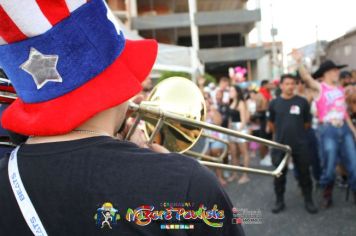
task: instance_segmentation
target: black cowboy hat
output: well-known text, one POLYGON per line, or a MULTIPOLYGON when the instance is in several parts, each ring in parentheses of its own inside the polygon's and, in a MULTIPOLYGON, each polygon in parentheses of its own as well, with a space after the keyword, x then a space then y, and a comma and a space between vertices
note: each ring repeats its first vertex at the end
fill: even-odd
POLYGON ((347 65, 336 65, 333 61, 329 60, 327 60, 321 64, 319 68, 313 75, 314 78, 316 79, 322 77, 324 74, 326 72, 333 69, 339 69, 349 66, 347 65))

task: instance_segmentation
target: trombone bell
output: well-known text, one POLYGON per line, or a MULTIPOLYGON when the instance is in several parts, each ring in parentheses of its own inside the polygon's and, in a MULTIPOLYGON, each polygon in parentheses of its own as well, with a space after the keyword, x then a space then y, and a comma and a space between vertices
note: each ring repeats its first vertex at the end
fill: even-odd
MULTIPOLYGON (((154 88, 149 96, 147 101, 142 102, 142 106, 155 107, 167 113, 189 119, 193 121, 204 121, 206 116, 206 108, 204 98, 198 87, 188 79, 181 77, 172 77, 161 82, 154 88)), ((164 146, 170 151, 182 153, 188 150, 196 143, 202 132, 202 128, 189 124, 183 124, 177 121, 169 120, 165 120, 160 129, 154 136, 152 141, 164 146)), ((145 120, 144 131, 147 137, 151 137, 160 118, 165 118, 151 115, 148 113, 143 114, 145 120)))

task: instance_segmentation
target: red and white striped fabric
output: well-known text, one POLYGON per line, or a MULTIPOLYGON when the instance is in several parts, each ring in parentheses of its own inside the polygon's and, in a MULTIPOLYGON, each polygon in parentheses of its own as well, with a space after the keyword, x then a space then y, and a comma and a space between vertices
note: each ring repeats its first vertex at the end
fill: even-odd
POLYGON ((71 12, 72 12, 87 2, 87 0, 13 0, 0 0, 0 45, 16 42, 42 34, 46 32, 63 19, 69 16, 71 12))

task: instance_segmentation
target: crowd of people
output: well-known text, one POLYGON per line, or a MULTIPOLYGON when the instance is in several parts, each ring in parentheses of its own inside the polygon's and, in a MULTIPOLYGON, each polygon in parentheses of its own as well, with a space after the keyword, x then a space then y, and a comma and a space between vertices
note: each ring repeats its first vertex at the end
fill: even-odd
MULTIPOLYGON (((153 87, 147 79, 156 61, 159 46, 157 41, 148 39, 128 40, 104 0, 90 1, 26 1, 26 7, 19 7, 19 1, 0 1, 0 65, 5 73, 0 75, 0 113, 1 119, 0 144, 11 148, 0 160, 0 220, 0 235, 234 235, 244 235, 242 220, 246 215, 235 217, 239 212, 222 186, 229 182, 248 183, 251 177, 245 173, 226 173, 216 169, 216 175, 193 158, 172 152, 158 142, 149 142, 140 129, 132 129, 130 104, 141 102, 153 87)), ((341 177, 353 192, 356 205, 356 122, 355 74, 347 71, 339 72, 345 67, 326 60, 312 76, 304 67, 301 53, 296 51, 293 55, 298 65, 298 75, 290 74, 283 75, 278 83, 264 79, 259 86, 242 87, 247 69, 239 67, 229 69, 229 77, 220 78, 218 85, 205 85, 204 79, 199 79, 199 85, 207 104, 207 122, 288 145, 292 148, 292 158, 289 164, 294 166, 293 172, 304 197, 306 210, 314 215, 318 210, 313 201, 313 178, 321 190, 323 208, 331 207, 336 168, 341 177)), ((205 153, 220 158, 226 152, 225 161, 233 164, 249 167, 252 156, 261 158, 260 165, 278 166, 281 162, 281 153, 243 138, 229 137, 220 133, 210 132, 205 153)), ((274 180, 276 203, 272 211, 279 214, 285 207, 286 174, 289 167, 285 166, 282 176, 274 180)), ((182 92, 175 87, 166 88, 166 92, 182 92)), ((175 137, 171 142, 178 142, 175 137)))
MULTIPOLYGON (((207 106, 207 122, 227 128, 239 131, 245 134, 252 134, 264 138, 268 138, 272 136, 267 131, 267 121, 266 114, 269 102, 272 97, 271 91, 275 86, 268 81, 262 81, 263 87, 260 89, 252 87, 248 89, 243 89, 231 78, 221 77, 217 86, 210 84, 204 88, 205 78, 199 78, 199 83, 204 95, 207 106)), ((229 148, 229 153, 228 158, 232 164, 237 165, 249 166, 251 154, 253 157, 257 153, 264 157, 261 162, 262 165, 272 165, 270 155, 267 147, 254 143, 248 142, 244 138, 228 137, 222 133, 212 132, 208 134, 229 143, 227 147, 223 142, 214 139, 208 140, 208 148, 207 153, 216 157, 220 156, 224 148, 229 148)), ((217 170, 217 175, 222 185, 226 185, 228 182, 232 182, 238 178, 236 171, 225 178, 221 171, 217 170)), ((239 184, 247 183, 250 180, 246 173, 243 173, 238 180, 239 184)))
MULTIPOLYGON (((350 188, 353 192, 356 205, 356 183, 355 179, 356 169, 356 128, 356 78, 355 73, 343 69, 347 65, 337 65, 330 61, 325 61, 315 73, 311 75, 303 65, 301 52, 295 51, 293 55, 298 67, 296 73, 282 75, 279 81, 262 80, 258 86, 254 83, 246 87, 236 80, 233 76, 220 78, 218 84, 206 84, 205 78, 199 78, 198 82, 207 104, 207 122, 244 133, 249 134, 288 145, 292 148, 292 157, 280 178, 275 178, 274 187, 276 198, 276 203, 272 210, 273 213, 278 213, 285 209, 284 197, 287 170, 292 169, 304 197, 306 211, 317 214, 318 208, 313 200, 313 181, 319 191, 318 198, 321 208, 329 208, 332 204, 332 193, 336 178, 338 185, 350 188)), ((223 152, 224 148, 228 148, 228 153, 224 162, 249 167, 251 157, 260 158, 259 164, 263 166, 278 166, 282 159, 283 153, 255 142, 249 142, 241 138, 228 137, 220 133, 210 132, 216 139, 207 140, 208 147, 205 153, 218 158, 223 152)), ((215 171, 222 186, 237 179, 239 184, 247 183, 251 180, 245 172, 238 177, 237 172, 224 173, 220 170, 215 171)))

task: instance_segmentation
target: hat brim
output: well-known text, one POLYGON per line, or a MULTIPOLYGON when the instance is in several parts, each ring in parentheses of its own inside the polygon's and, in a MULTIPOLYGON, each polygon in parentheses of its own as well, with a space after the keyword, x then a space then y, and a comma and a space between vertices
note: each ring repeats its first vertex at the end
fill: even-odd
POLYGON ((54 135, 68 133, 99 112, 123 103, 141 91, 141 82, 146 79, 150 72, 156 59, 158 46, 156 40, 126 40, 125 48, 121 55, 108 67, 101 73, 82 86, 60 97, 45 102, 29 104, 25 103, 19 98, 8 107, 3 114, 2 119, 2 124, 4 128, 20 134, 45 136, 43 135, 54 135))
POLYGON ((324 74, 326 72, 332 69, 341 69, 346 67, 349 65, 337 65, 334 67, 332 67, 325 70, 326 69, 321 70, 323 69, 319 69, 311 76, 315 79, 321 78, 324 74))

